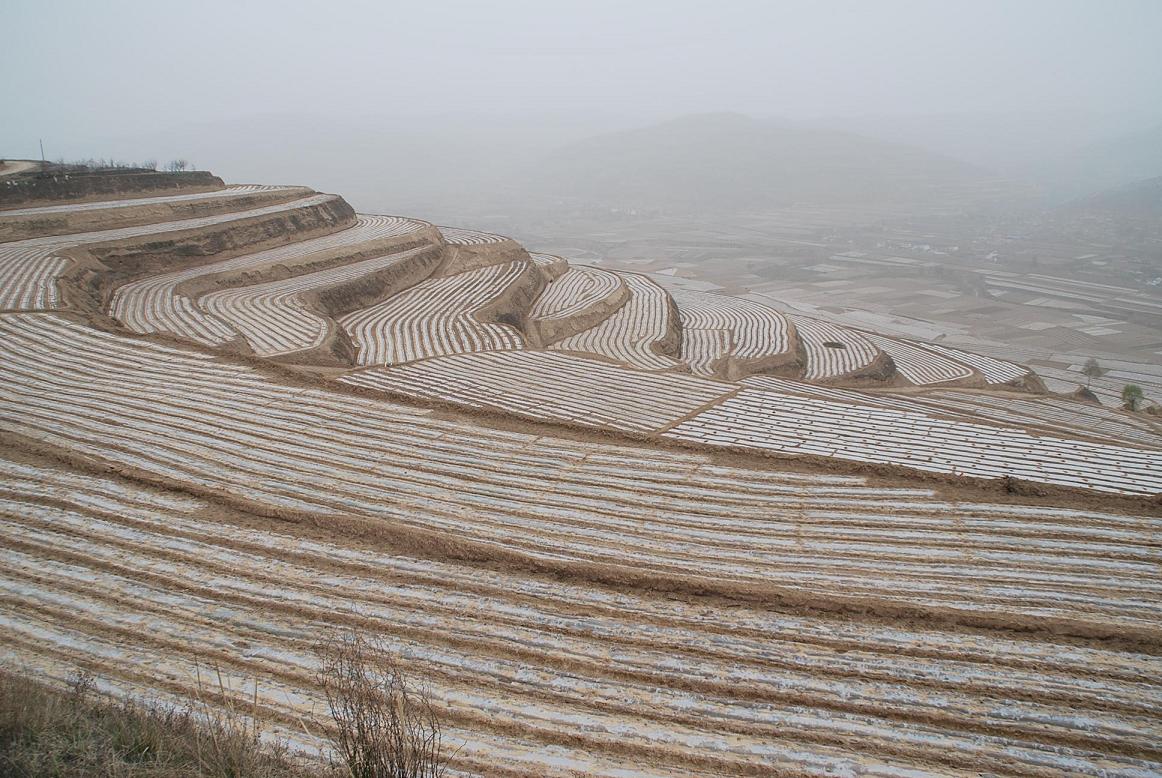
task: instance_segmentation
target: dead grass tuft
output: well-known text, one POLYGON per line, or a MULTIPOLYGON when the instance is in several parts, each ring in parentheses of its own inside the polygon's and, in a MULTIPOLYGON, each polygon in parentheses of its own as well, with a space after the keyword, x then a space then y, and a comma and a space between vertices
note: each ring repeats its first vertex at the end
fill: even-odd
POLYGON ((156 703, 111 700, 94 693, 94 679, 85 673, 76 674, 64 690, 54 689, 29 678, 9 672, 0 672, 0 776, 19 778, 185 778, 275 778, 279 776, 303 777, 320 774, 291 761, 284 747, 261 743, 256 727, 230 711, 207 717, 198 707, 177 708, 156 703))

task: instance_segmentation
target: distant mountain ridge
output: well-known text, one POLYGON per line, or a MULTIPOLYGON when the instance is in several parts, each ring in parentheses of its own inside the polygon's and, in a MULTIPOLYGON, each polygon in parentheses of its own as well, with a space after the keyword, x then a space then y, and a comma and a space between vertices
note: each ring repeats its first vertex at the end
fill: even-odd
POLYGON ((1162 217, 1162 176, 1157 176, 1126 185, 1113 188, 1071 202, 1064 206, 1064 210, 1090 212, 1132 217, 1162 217))
POLYGON ((788 205, 800 202, 844 202, 873 199, 920 200, 952 189, 977 187, 993 178, 985 169, 906 145, 876 140, 841 131, 778 123, 729 113, 692 115, 643 128, 597 136, 568 145, 547 156, 537 167, 535 182, 544 192, 623 207, 670 206, 716 211, 788 205))
POLYGON ((1107 191, 1162 175, 1162 123, 1151 128, 1088 145, 1061 156, 1038 162, 1033 169, 1034 174, 1050 185, 1061 200, 1066 201, 1094 194, 1100 195, 1107 191))

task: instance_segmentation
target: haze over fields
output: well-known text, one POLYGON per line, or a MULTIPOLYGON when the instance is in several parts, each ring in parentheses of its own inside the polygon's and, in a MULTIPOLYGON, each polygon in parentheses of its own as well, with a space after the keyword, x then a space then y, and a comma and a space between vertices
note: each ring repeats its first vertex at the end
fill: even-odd
MULTIPOLYGON (((1050 196, 1079 196, 1162 173, 1162 56, 1157 45, 1162 9, 1151 0, 1098 3, 1084 1, 811 3, 538 3, 504 0, 492 3, 348 3, 329 14, 308 3, 95 4, 9 2, 5 26, 34 33, 10 36, 0 56, 0 91, 6 107, 0 143, 10 156, 38 157, 41 137, 49 158, 186 157, 234 180, 281 180, 290 167, 319 187, 344 192, 360 207, 406 211, 420 204, 481 213, 497 195, 508 211, 537 203, 547 193, 573 192, 571 179, 546 188, 545 176, 577 174, 563 159, 581 141, 612 155, 583 162, 614 164, 634 152, 634 138, 653 146, 647 127, 693 115, 733 113, 777 123, 779 135, 770 138, 784 153, 742 179, 737 198, 771 184, 781 194, 784 174, 799 179, 834 144, 833 177, 845 176, 845 155, 857 148, 900 161, 905 171, 962 181, 965 163, 986 174, 1043 186, 1050 196), (887 151, 872 139, 905 145, 887 151), (865 137, 818 133, 821 127, 865 137)), ((722 194, 715 158, 738 145, 728 127, 718 127, 699 149, 672 147, 691 159, 681 179, 651 182, 664 193, 702 204, 715 198, 694 196, 702 176, 709 176, 711 196, 722 194)), ((880 195, 856 174, 849 194, 880 195)), ((601 181, 585 179, 578 190, 602 196, 601 181)))

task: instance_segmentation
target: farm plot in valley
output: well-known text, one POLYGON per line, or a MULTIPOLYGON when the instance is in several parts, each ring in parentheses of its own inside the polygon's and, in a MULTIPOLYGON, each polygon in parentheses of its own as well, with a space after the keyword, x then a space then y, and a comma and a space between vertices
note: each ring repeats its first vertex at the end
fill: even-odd
POLYGON ((355 363, 363 365, 385 364, 394 365, 432 357, 466 352, 521 349, 525 345, 521 333, 511 325, 481 321, 476 314, 536 270, 532 262, 511 262, 426 280, 377 305, 348 314, 339 320, 358 349, 355 363))
POLYGON ((597 427, 637 432, 651 432, 660 430, 721 396, 735 390, 735 386, 679 375, 657 375, 584 358, 551 352, 509 351, 439 357, 393 368, 377 368, 348 373, 337 380, 351 385, 428 399, 452 402, 475 408, 488 408, 514 413, 538 420, 562 421, 597 427))
POLYGON ((972 770, 1015 775, 1150 773, 1162 768, 1162 690, 1157 653, 1102 644, 1107 635, 1157 647, 1161 633, 1159 519, 1086 510, 943 500, 930 489, 874 485, 859 477, 722 466, 704 455, 503 431, 393 403, 280 385, 256 370, 212 357, 94 331, 49 314, 0 315, 0 429, 135 476, 134 482, 70 471, 9 447, 0 465, 0 652, 60 680, 77 665, 95 669, 106 689, 194 696, 198 666, 222 671, 227 698, 308 748, 318 746, 301 722, 324 714, 311 647, 323 631, 351 626, 389 637, 392 653, 428 674, 454 743, 464 745, 456 767, 470 774, 524 776, 609 775, 723 775, 768 772, 891 775, 972 770), (310 525, 259 519, 249 508, 314 517, 339 529, 347 518, 399 540, 387 549, 311 535, 310 525), (408 531, 436 532, 476 546, 475 560, 501 553, 503 568, 424 558, 408 551, 408 531), (737 584, 785 608, 709 607, 695 592, 728 591, 737 584), (515 558, 569 579, 519 572, 515 558), (184 485, 179 495, 142 485, 142 481, 184 485))

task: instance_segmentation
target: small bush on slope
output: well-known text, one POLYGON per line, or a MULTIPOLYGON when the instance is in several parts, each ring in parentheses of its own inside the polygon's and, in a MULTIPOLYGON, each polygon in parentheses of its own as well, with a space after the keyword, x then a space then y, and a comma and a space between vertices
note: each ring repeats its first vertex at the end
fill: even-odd
POLYGON ((320 644, 317 649, 321 662, 317 680, 324 691, 336 726, 335 742, 338 754, 352 778, 442 778, 449 758, 443 747, 441 722, 426 685, 410 680, 398 660, 380 643, 355 633, 346 633, 320 644))

